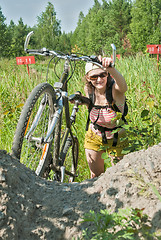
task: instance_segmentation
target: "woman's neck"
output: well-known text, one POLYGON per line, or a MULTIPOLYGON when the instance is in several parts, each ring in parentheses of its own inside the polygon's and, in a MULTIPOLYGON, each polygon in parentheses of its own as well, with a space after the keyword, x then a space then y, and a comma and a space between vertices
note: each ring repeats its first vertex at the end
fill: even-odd
POLYGON ((95 94, 101 95, 105 95, 106 90, 106 86, 105 88, 100 88, 102 89, 95 88, 95 94))
POLYGON ((98 105, 107 105, 108 102, 107 101, 105 91, 102 91, 102 88, 101 90, 95 89, 95 104, 98 105))

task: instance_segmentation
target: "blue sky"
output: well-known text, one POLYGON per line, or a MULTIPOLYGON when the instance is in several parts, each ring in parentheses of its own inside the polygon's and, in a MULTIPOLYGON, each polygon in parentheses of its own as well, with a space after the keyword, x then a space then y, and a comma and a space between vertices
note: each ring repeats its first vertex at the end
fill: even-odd
POLYGON ((31 27, 37 23, 37 16, 38 16, 44 11, 46 7, 48 2, 51 2, 54 6, 56 13, 57 19, 62 21, 61 22, 61 27, 62 31, 69 32, 74 30, 77 24, 80 11, 82 11, 85 15, 87 14, 89 9, 93 6, 94 2, 94 0, 42 0, 0 0, 0 6, 3 14, 6 18, 6 23, 9 24, 12 19, 16 25, 21 16, 25 25, 26 24, 31 27))

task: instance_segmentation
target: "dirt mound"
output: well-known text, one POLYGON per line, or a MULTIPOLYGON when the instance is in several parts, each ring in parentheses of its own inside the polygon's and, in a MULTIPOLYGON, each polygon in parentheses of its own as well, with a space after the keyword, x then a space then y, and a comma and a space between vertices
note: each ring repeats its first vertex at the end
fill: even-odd
POLYGON ((55 182, 46 181, 41 178, 36 176, 34 173, 4 151, 0 149, 0 190, 1 194, 0 199, 0 239, 11 240, 24 240, 47 239, 49 240, 70 239, 74 236, 79 236, 84 228, 90 227, 90 223, 81 223, 81 219, 83 215, 91 210, 98 212, 102 209, 110 209, 115 212, 120 208, 128 207, 139 208, 145 208, 144 212, 150 216, 154 231, 161 228, 161 203, 152 190, 148 183, 153 183, 161 194, 161 144, 148 149, 126 155, 123 160, 113 167, 108 170, 98 178, 81 182, 83 183, 62 184, 55 182))

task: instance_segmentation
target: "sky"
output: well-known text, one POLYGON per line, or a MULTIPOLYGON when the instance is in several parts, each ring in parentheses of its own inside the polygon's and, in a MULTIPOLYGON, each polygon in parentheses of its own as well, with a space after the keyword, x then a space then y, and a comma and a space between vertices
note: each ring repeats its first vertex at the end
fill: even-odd
POLYGON ((61 30, 66 32, 67 33, 71 31, 74 31, 77 25, 79 14, 81 10, 85 15, 87 14, 89 10, 94 4, 94 0, 0 0, 0 4, 1 10, 6 19, 5 23, 9 24, 12 19, 16 25, 21 16, 23 20, 23 23, 29 25, 27 26, 33 27, 36 23, 37 25, 37 18, 41 13, 45 11, 48 2, 51 2, 54 6, 56 13, 56 15, 57 19, 61 21, 61 30))

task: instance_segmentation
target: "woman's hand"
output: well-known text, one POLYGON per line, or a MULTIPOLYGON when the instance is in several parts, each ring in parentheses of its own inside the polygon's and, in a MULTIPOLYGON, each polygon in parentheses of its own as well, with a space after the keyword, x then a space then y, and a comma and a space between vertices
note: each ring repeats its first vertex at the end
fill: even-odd
POLYGON ((99 54, 98 58, 100 62, 101 62, 103 67, 107 68, 112 66, 113 61, 112 58, 107 57, 103 57, 100 55, 99 54))
POLYGON ((99 61, 103 62, 102 63, 102 65, 105 69, 106 67, 106 71, 109 72, 114 79, 115 81, 114 89, 118 92, 122 93, 121 94, 126 92, 127 90, 127 86, 126 82, 124 78, 119 71, 115 68, 110 66, 113 62, 112 58, 106 57, 102 57, 100 54, 98 57, 99 61))

